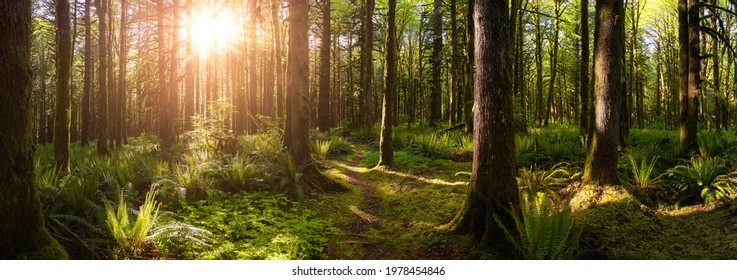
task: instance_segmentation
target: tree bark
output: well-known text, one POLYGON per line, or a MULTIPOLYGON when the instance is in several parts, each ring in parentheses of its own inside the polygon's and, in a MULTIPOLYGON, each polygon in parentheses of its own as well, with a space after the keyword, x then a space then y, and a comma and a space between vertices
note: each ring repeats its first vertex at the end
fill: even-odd
MULTIPOLYGON (((197 58, 193 51, 193 27, 191 22, 187 26, 187 33, 186 52, 190 59, 185 65, 184 80, 185 80, 184 89, 185 99, 184 110, 185 125, 184 129, 188 131, 192 129, 192 116, 194 116, 195 109, 194 76, 194 66, 197 58)), ((193 5, 192 0, 188 0, 186 2, 188 18, 192 19, 192 7, 193 5)))
POLYGON ((619 129, 619 112, 622 97, 621 92, 624 81, 624 13, 623 0, 597 0, 596 5, 596 18, 594 44, 594 92, 595 96, 594 105, 594 129, 584 170, 584 183, 600 185, 613 185, 618 183, 617 170, 617 153, 619 129))
POLYGON ((168 126, 169 142, 174 143, 178 134, 178 130, 175 121, 178 117, 179 99, 178 87, 179 45, 178 35, 179 33, 179 0, 172 0, 172 6, 173 15, 172 19, 173 25, 171 34, 172 36, 170 55, 169 94, 168 99, 169 101, 166 107, 167 115, 167 121, 171 123, 168 126))
POLYGON ((98 103, 98 110, 97 133, 98 137, 97 146, 97 150, 98 154, 105 154, 109 153, 108 142, 108 121, 109 117, 108 112, 108 92, 107 75, 106 75, 108 66, 107 59, 107 26, 106 22, 107 18, 107 8, 108 4, 107 0, 96 0, 95 3, 98 16, 99 36, 98 35, 99 59, 98 77, 99 81, 99 89, 97 97, 98 103))
POLYGON ((559 19, 560 15, 559 11, 560 7, 560 2, 556 0, 554 2, 554 31, 552 43, 553 47, 551 54, 550 77, 547 99, 548 99, 545 116, 544 124, 546 127, 549 123, 550 118, 551 108, 554 98, 553 94, 554 94, 557 70, 557 65, 559 42, 559 19))
POLYGON ((249 0, 249 7, 248 9, 250 14, 249 19, 250 23, 248 28, 249 40, 249 77, 248 84, 249 88, 248 95, 250 97, 249 102, 249 111, 247 116, 248 130, 251 134, 257 132, 257 125, 255 121, 255 117, 258 113, 257 84, 258 75, 257 77, 256 41, 257 15, 260 14, 257 10, 256 0, 249 0))
POLYGON ((519 201, 515 170, 515 136, 513 118, 513 98, 511 90, 511 25, 508 12, 508 0, 476 0, 475 5, 475 14, 474 18, 476 31, 475 63, 477 72, 475 80, 474 145, 472 174, 470 179, 468 195, 462 210, 451 223, 456 232, 472 234, 482 246, 491 246, 498 253, 512 257, 516 256, 516 252, 495 221, 495 215, 506 228, 514 228, 514 222, 508 210, 509 205, 518 205, 519 201))
POLYGON ((589 40, 589 36, 588 19, 589 15, 588 0, 580 0, 581 11, 580 26, 581 33, 580 35, 581 41, 580 69, 579 76, 580 74, 580 96, 581 100, 580 123, 581 131, 588 135, 591 130, 591 122, 589 104, 590 104, 589 97, 590 93, 589 88, 589 40))
POLYGON ((331 29, 331 0, 323 0, 322 16, 322 38, 320 52, 320 79, 318 103, 318 127, 320 131, 328 131, 331 125, 330 82, 330 56, 331 38, 332 34, 331 29))
POLYGON ((382 166, 392 165, 394 160, 393 155, 392 117, 394 116, 395 104, 395 99, 397 88, 396 82, 397 80, 396 42, 396 25, 395 21, 396 13, 396 0, 388 0, 387 27, 385 52, 384 95, 383 99, 382 122, 380 142, 380 154, 379 165, 382 166))
POLYGON ((434 0, 433 21, 433 48, 431 60, 432 62, 432 75, 433 79, 432 83, 431 100, 430 108, 429 125, 432 127, 436 127, 442 116, 441 97, 441 73, 440 68, 442 44, 442 19, 440 11, 440 7, 442 3, 442 0, 434 0))
POLYGON ((285 118, 284 111, 285 106, 284 103, 284 73, 282 61, 282 47, 280 35, 281 35, 279 22, 278 11, 280 0, 273 0, 272 3, 272 14, 271 12, 272 19, 274 54, 276 73, 276 105, 277 109, 276 112, 277 117, 281 118, 285 118))
POLYGON ((93 0, 85 0, 84 9, 85 16, 84 20, 85 24, 84 51, 84 66, 82 110, 81 123, 81 143, 83 146, 87 146, 90 136, 90 123, 91 115, 90 109, 91 104, 90 102, 92 87, 92 73, 93 69, 92 60, 91 23, 90 2, 93 0))
POLYGON ((464 91, 465 97, 464 111, 465 119, 465 131, 470 134, 473 130, 473 116, 474 118, 473 107, 474 102, 473 81, 474 69, 472 65, 474 61, 474 27, 473 19, 474 9, 474 0, 468 0, 467 13, 466 12, 467 20, 466 35, 467 47, 466 54, 467 66, 465 69, 465 85, 466 87, 464 91))
POLYGON ((0 252, 0 259, 67 259, 66 252, 50 234, 44 225, 43 211, 34 182, 32 111, 32 96, 31 41, 32 24, 31 26, 32 5, 30 0, 3 1, 0 5, 0 58, 2 64, 0 68, 0 110, 5 113, 1 121, 2 131, 0 135, 0 151, 3 159, 0 163, 0 201, 0 252))
POLYGON ((118 103, 116 107, 117 113, 118 128, 115 135, 118 145, 125 144, 127 133, 127 123, 125 115, 127 111, 126 93, 127 61, 128 50, 127 43, 127 31, 128 17, 127 13, 128 5, 128 0, 121 0, 121 8, 120 39, 119 62, 118 95, 118 103))
POLYGON ((53 143, 55 159, 55 168, 59 171, 65 174, 69 172, 70 134, 70 123, 71 107, 70 98, 72 51, 71 47, 70 24, 70 9, 69 0, 55 0, 57 36, 56 68, 57 72, 55 114, 53 143))
POLYGON ((168 107, 170 106, 166 80, 165 67, 165 44, 164 5, 163 0, 156 0, 157 10, 157 43, 158 49, 157 72, 159 87, 158 120, 158 127, 161 144, 161 149, 167 149, 175 142, 170 132, 171 128, 171 122, 169 118, 168 107))
POLYGON ((287 147, 296 165, 302 167, 310 161, 309 132, 309 103, 308 96, 309 82, 308 78, 309 72, 309 55, 308 32, 309 25, 308 14, 309 8, 307 0, 289 0, 289 15, 288 19, 289 29, 288 33, 287 70, 287 112, 292 112, 287 117, 288 128, 291 132, 291 140, 287 147))
POLYGON ((360 121, 359 127, 367 129, 371 129, 373 126, 373 106, 372 97, 373 93, 372 89, 373 79, 373 17, 375 5, 375 0, 365 0, 365 4, 363 17, 361 43, 361 86, 362 86, 359 105, 360 114, 359 115, 360 121))

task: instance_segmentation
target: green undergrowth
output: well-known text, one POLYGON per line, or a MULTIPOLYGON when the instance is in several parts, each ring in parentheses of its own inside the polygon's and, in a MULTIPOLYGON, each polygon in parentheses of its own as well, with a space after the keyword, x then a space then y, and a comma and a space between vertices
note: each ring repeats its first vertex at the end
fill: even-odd
POLYGON ((244 193, 231 196, 223 200, 200 201, 184 207, 174 215, 184 222, 209 231, 213 234, 211 244, 180 248, 178 244, 171 244, 171 249, 186 258, 209 259, 323 259, 328 257, 325 249, 328 239, 337 233, 337 229, 333 226, 333 222, 301 204, 292 201, 281 195, 277 196, 266 193, 244 193))

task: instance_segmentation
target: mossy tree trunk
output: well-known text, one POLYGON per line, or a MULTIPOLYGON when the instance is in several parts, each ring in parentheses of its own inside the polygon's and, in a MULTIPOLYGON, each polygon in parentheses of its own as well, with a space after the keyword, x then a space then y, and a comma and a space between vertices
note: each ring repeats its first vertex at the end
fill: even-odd
POLYGON ((66 253, 56 240, 52 238, 45 226, 38 192, 34 186, 33 154, 32 107, 31 96, 32 78, 30 48, 31 50, 31 0, 16 0, 0 2, 0 43, 0 62, 0 96, 0 110, 4 113, 0 123, 0 151, 3 159, 0 163, 0 232, 0 259, 26 258, 31 259, 58 259, 67 258, 66 253))
POLYGON ((580 39, 581 48, 580 65, 580 90, 581 107, 580 116, 580 127, 582 132, 589 134, 591 130, 591 116, 589 106, 589 46, 589 34, 588 19, 589 15, 588 0, 580 0, 580 7, 581 11, 580 20, 580 32, 581 30, 580 39))
POLYGON ((396 8, 396 0, 388 0, 386 44, 385 48, 386 52, 385 59, 384 86, 382 121, 380 144, 380 156, 379 165, 390 165, 394 163, 393 154, 392 117, 394 116, 395 104, 395 99, 397 88, 396 80, 397 72, 396 49, 395 51, 396 41, 396 26, 395 22, 396 8))
POLYGON ((476 0, 474 6, 474 21, 476 28, 475 54, 476 76, 475 80, 474 145, 472 173, 467 197, 462 210, 450 224, 456 232, 472 234, 481 245, 493 247, 500 254, 512 257, 517 256, 514 248, 505 238, 503 232, 494 220, 496 215, 506 228, 514 229, 514 222, 508 210, 510 205, 518 205, 519 197, 515 173, 515 137, 513 117, 513 97, 511 89, 511 24, 509 18, 508 0, 476 0))
POLYGON ((466 58, 468 64, 465 68, 465 86, 464 95, 465 93, 464 111, 465 131, 470 134, 473 130, 473 88, 473 79, 474 69, 471 64, 474 60, 474 32, 473 19, 474 9, 473 11, 474 4, 474 0, 468 0, 466 15, 467 19, 466 36, 467 45, 466 58))
POLYGON ((69 173, 70 127, 71 103, 70 104, 71 68, 72 56, 70 29, 70 9, 69 0, 55 0, 57 36, 57 45, 56 60, 57 78, 55 111, 54 132, 54 138, 53 142, 55 161, 55 166, 58 171, 65 173, 69 173))
POLYGON ((584 183, 603 185, 611 185, 618 183, 617 170, 617 154, 620 119, 621 99, 626 98, 622 94, 624 83, 624 15, 623 0, 597 0, 596 5, 596 18, 594 40, 594 104, 593 108, 594 114, 593 132, 584 171, 584 183))

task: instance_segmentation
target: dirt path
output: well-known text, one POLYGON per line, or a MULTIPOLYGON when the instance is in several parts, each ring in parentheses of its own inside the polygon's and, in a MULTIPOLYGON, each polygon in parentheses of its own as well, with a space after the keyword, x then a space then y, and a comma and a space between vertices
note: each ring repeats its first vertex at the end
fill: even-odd
MULTIPOLYGON (((383 220, 378 214, 382 208, 381 197, 376 187, 361 178, 355 170, 348 168, 345 174, 348 176, 348 183, 352 185, 360 187, 362 194, 361 204, 357 206, 351 206, 350 209, 355 215, 355 221, 346 226, 345 230, 350 232, 347 243, 360 245, 361 251, 356 255, 361 259, 387 259, 391 255, 387 252, 383 251, 375 238, 370 238, 368 235, 371 230, 381 230, 383 220)), ((358 151, 354 159, 351 164, 352 167, 357 167, 363 156, 363 151, 358 151)))

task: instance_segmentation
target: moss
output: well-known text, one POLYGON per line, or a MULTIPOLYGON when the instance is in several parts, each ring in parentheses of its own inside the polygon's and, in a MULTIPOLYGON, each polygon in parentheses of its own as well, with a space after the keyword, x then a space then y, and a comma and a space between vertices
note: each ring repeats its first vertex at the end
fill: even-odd
POLYGON ((19 259, 46 260, 63 260, 69 258, 67 253, 57 240, 51 237, 46 228, 38 231, 27 239, 25 248, 22 248, 22 252, 18 256, 19 259))

